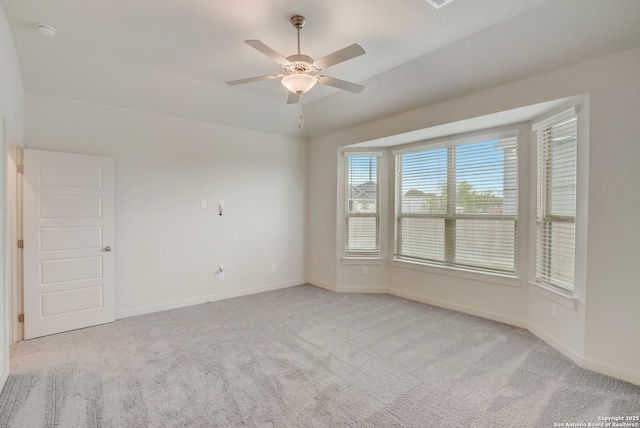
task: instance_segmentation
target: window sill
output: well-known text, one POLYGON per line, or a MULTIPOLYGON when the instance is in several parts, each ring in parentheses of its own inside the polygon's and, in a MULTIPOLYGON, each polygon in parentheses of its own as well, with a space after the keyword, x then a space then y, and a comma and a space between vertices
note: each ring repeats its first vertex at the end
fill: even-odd
POLYGON ((516 276, 493 273, 468 270, 443 266, 437 266, 403 260, 392 260, 391 265, 395 267, 422 271, 442 275, 450 276, 495 284, 511 286, 520 286, 520 279, 516 276))
POLYGON ((343 265, 383 265, 385 261, 379 258, 349 257, 345 257, 341 259, 343 265))
POLYGON ((538 294, 564 306, 572 310, 576 310, 577 302, 578 299, 573 295, 569 294, 569 292, 564 292, 560 290, 553 287, 544 285, 533 281, 529 281, 529 284, 533 285, 532 290, 538 294))

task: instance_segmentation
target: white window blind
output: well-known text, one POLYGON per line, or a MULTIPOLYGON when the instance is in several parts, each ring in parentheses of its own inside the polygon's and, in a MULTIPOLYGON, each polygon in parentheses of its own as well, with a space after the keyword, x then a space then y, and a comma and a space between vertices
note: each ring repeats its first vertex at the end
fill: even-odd
POLYGON ((346 154, 346 217, 345 221, 346 229, 346 234, 345 252, 347 256, 366 257, 374 257, 380 254, 379 236, 380 225, 379 206, 379 186, 380 154, 346 154))
POLYGON ((396 155, 395 258, 504 273, 516 273, 518 184, 518 156, 517 131, 498 138, 479 138, 475 141, 453 142, 433 149, 426 148, 396 155))
POLYGON ((554 123, 546 123, 542 126, 534 127, 537 131, 537 217, 536 282, 559 287, 569 291, 573 291, 575 263, 576 180, 577 174, 577 118, 574 112, 569 112, 562 117, 556 117, 554 123))

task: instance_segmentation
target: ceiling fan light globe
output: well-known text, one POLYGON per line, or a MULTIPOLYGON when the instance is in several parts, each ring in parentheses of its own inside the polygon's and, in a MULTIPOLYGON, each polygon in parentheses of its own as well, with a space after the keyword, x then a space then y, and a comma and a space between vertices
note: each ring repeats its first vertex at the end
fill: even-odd
POLYGON ((301 94, 308 92, 317 82, 316 77, 308 74, 303 74, 295 73, 284 76, 281 80, 281 83, 290 91, 294 93, 301 94))

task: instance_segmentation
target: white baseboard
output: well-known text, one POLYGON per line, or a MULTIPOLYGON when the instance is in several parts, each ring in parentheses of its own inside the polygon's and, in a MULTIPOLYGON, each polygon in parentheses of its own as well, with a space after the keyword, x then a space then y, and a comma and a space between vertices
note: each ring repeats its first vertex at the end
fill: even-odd
POLYGON ((343 293, 363 293, 384 294, 389 294, 389 290, 385 288, 371 287, 336 287, 335 291, 343 293))
POLYGON ((605 364, 586 358, 560 342, 551 335, 533 324, 529 323, 527 329, 533 334, 564 355, 576 363, 579 367, 618 379, 638 385, 640 385, 640 374, 605 364))
POLYGON ((526 328, 533 334, 542 340, 565 356, 573 361, 578 365, 582 367, 584 360, 583 356, 565 345, 542 329, 531 323, 527 323, 526 328))
POLYGON ((7 366, 3 372, 1 376, 0 374, 0 390, 1 392, 4 387, 9 375, 9 369, 7 366))
POLYGON ((523 320, 473 308, 448 302, 418 295, 411 293, 391 289, 386 292, 392 295, 427 304, 453 310, 464 313, 500 322, 522 328, 526 328, 526 322, 523 320))
POLYGON ((323 289, 336 292, 345 293, 361 293, 388 294, 389 290, 385 288, 379 287, 346 287, 334 286, 311 280, 313 281, 306 282, 310 285, 316 286, 323 289))
POLYGON ((622 369, 608 365, 604 364, 585 358, 583 361, 582 367, 586 369, 622 380, 629 382, 636 385, 640 385, 640 374, 632 372, 622 369))
POLYGON ((311 280, 306 282, 308 283, 306 284, 312 285, 317 287, 322 288, 329 291, 336 291, 336 287, 334 286, 329 285, 318 281, 311 280))
POLYGON ((116 311, 116 319, 120 319, 125 318, 179 308, 237 297, 249 295, 276 290, 304 284, 304 281, 292 281, 284 283, 271 284, 245 289, 225 292, 188 299, 160 304, 116 311))

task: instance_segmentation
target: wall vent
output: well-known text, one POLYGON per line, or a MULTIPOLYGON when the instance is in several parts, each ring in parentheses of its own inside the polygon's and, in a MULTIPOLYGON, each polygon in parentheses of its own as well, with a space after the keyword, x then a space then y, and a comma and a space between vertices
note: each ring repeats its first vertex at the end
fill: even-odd
POLYGON ((430 4, 435 8, 438 9, 452 2, 454 0, 425 0, 430 4))

